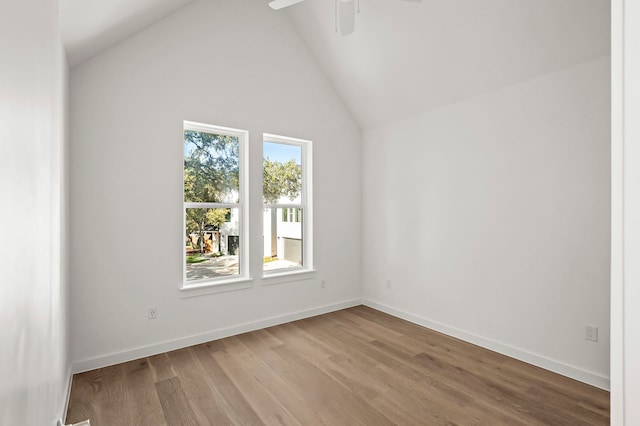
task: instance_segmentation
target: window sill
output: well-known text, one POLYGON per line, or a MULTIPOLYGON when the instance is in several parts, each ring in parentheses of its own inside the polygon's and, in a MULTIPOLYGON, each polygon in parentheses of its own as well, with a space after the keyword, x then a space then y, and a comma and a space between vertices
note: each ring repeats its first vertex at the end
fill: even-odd
POLYGON ((316 273, 315 269, 297 269, 297 270, 278 272, 269 273, 263 275, 262 280, 262 285, 274 285, 296 281, 306 280, 314 278, 316 273))
POLYGON ((252 287, 253 283, 253 278, 237 278, 221 281, 212 281, 190 285, 184 284, 180 288, 182 298, 187 298, 200 296, 244 289, 252 287))

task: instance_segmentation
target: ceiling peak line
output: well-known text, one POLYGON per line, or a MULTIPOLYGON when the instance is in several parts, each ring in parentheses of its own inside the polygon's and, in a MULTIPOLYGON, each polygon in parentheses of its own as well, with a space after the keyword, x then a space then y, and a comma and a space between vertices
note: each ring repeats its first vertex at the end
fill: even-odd
MULTIPOLYGON (((335 0, 335 32, 343 36, 348 35, 353 33, 355 29, 355 15, 360 13, 360 0, 335 0)), ((274 10, 279 10, 302 2, 305 0, 273 0, 267 4, 274 10)), ((403 0, 407 2, 420 3, 423 1, 421 0, 403 0)))

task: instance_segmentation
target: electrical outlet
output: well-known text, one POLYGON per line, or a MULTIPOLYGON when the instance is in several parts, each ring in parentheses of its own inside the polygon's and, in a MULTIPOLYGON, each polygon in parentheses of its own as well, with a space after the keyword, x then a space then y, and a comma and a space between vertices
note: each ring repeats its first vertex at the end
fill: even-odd
POLYGON ((321 283, 321 288, 325 288, 326 287, 326 283, 325 280, 322 280, 321 283))
POLYGON ((387 280, 386 283, 386 287, 387 289, 391 289, 392 287, 392 282, 391 280, 387 280))
POLYGON ((594 342, 598 342, 598 327, 596 326, 591 326, 587 325, 585 328, 585 340, 593 341, 594 342))
POLYGON ((148 309, 148 319, 155 319, 157 316, 157 309, 154 307, 152 307, 148 309))

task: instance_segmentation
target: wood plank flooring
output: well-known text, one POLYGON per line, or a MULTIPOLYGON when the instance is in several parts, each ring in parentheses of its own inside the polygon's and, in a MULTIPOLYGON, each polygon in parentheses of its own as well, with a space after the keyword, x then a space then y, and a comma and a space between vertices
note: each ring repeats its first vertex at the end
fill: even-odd
POLYGON ((590 386, 407 322, 363 306, 348 309, 84 373, 74 375, 67 419, 68 424, 90 419, 92 426, 167 425, 388 425, 609 425, 609 393, 590 386))

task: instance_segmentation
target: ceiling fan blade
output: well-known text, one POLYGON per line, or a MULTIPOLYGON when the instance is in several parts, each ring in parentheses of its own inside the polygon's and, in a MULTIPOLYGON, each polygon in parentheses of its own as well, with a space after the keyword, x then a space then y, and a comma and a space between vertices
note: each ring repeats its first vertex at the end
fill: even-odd
POLYGON ((305 0, 274 0, 267 4, 272 8, 272 9, 277 10, 296 4, 301 2, 305 0))

